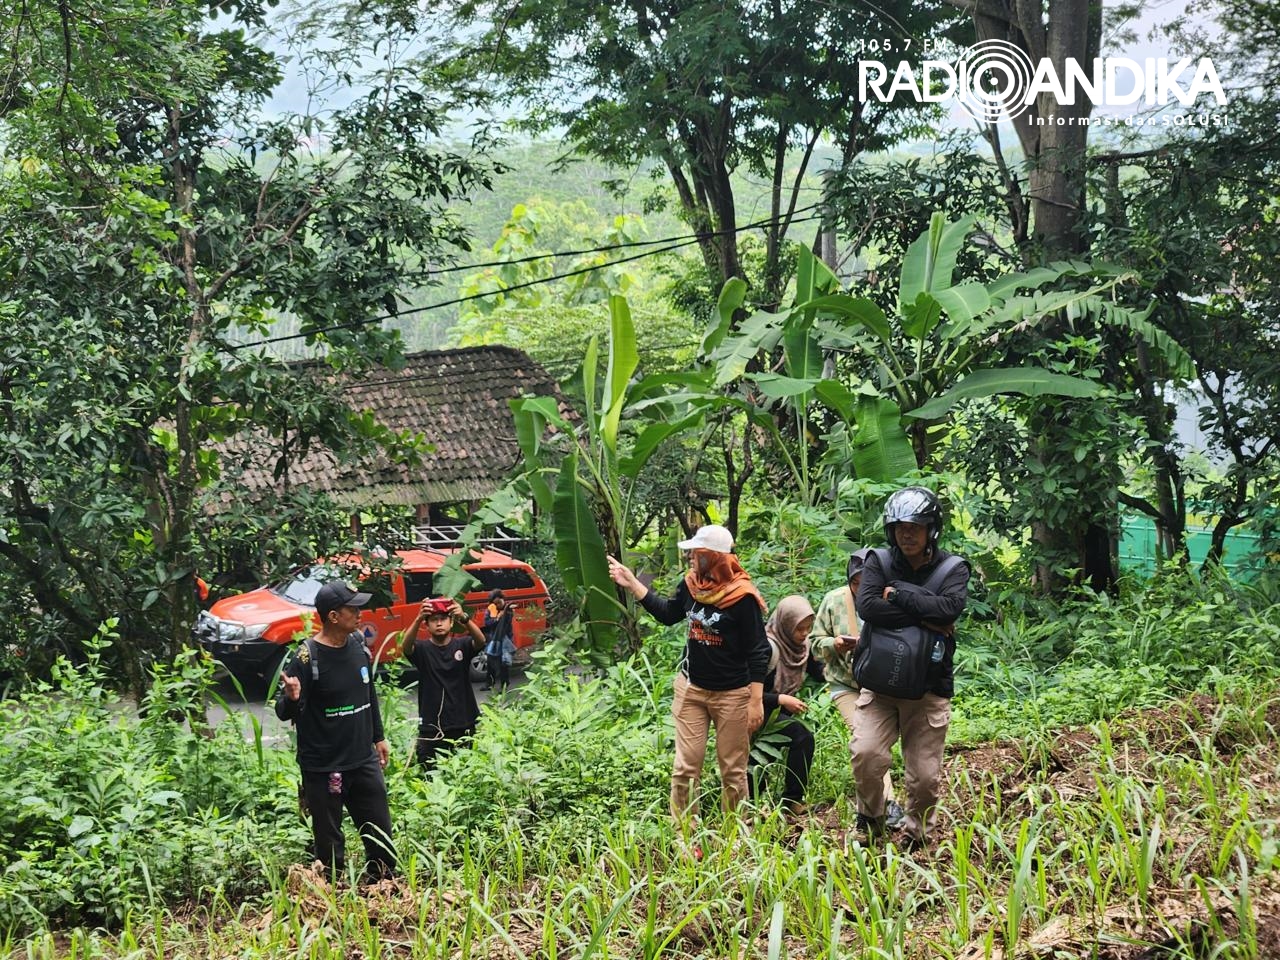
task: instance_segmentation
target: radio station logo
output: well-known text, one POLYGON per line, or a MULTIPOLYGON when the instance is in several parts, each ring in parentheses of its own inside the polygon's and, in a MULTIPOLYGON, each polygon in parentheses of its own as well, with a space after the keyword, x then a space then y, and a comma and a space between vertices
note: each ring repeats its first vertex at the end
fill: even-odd
POLYGON ((1120 57, 1095 58, 1088 68, 1073 58, 1065 61, 1062 77, 1053 62, 1045 58, 1036 63, 1019 47, 1005 40, 987 40, 964 49, 956 60, 899 61, 895 66, 876 60, 858 60, 858 85, 860 101, 888 102, 899 96, 909 96, 921 103, 957 102, 970 116, 981 122, 993 123, 1003 118, 1014 119, 1028 109, 1042 94, 1050 94, 1059 106, 1074 106, 1082 96, 1096 106, 1148 105, 1161 106, 1176 102, 1191 107, 1201 95, 1211 95, 1219 107, 1227 104, 1226 96, 1211 58, 1147 58, 1141 61, 1120 57))

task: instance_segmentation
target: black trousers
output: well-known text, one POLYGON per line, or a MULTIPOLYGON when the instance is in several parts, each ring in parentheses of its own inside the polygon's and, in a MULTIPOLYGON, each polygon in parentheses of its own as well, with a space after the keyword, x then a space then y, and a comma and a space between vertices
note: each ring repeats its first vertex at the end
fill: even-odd
POLYGON ((379 879, 393 875, 396 867, 396 857, 391 840, 391 825, 384 774, 376 757, 371 757, 369 761, 355 769, 337 772, 302 771, 303 788, 312 819, 314 855, 331 873, 340 874, 345 868, 345 840, 343 832, 343 810, 345 805, 361 836, 365 854, 365 879, 379 879))
MULTIPOLYGON (((797 803, 802 802, 806 791, 815 750, 815 740, 813 734, 805 724, 796 718, 775 732, 787 739, 783 800, 797 803)), ((758 790, 757 781, 763 773, 753 755, 749 761, 749 786, 751 797, 755 798, 758 790)), ((787 710, 779 710, 782 719, 793 716, 787 710)))
POLYGON ((470 738, 475 733, 475 727, 440 730, 432 726, 420 726, 415 749, 417 761, 425 771, 433 770, 441 756, 445 755, 470 738))
POLYGON ((486 655, 488 681, 490 685, 505 689, 509 687, 509 664, 500 656, 486 655))

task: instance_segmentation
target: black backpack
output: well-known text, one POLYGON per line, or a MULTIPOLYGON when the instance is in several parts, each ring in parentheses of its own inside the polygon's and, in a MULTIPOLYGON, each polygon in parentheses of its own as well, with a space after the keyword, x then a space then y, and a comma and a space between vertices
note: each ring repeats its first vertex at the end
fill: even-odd
MULTIPOLYGON (((863 629, 853 672, 858 686, 895 698, 917 700, 923 697, 927 689, 931 655, 936 638, 942 636, 917 625, 891 628, 866 624, 863 629)), ((950 572, 965 561, 960 556, 952 555, 941 561, 922 587, 934 594, 950 572)), ((884 570, 890 570, 892 559, 889 549, 880 548, 875 551, 884 570)))

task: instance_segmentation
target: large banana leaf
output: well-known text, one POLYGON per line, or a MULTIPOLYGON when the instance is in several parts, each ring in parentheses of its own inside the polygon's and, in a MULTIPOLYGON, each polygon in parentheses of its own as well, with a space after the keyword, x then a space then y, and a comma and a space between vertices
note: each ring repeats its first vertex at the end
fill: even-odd
POLYGON ((905 416, 923 419, 934 419, 944 414, 956 403, 963 399, 981 398, 1007 393, 1015 393, 1030 396, 1052 395, 1083 398, 1097 395, 1099 385, 1089 380, 1051 372, 1037 367, 1016 368, 993 368, 977 370, 970 373, 959 383, 916 409, 906 412, 905 416))
POLYGON ((992 301, 985 287, 979 283, 967 282, 956 285, 945 290, 937 291, 934 295, 951 322, 969 321, 991 307, 992 301))
POLYGON ((737 277, 731 277, 725 283, 720 293, 717 304, 717 313, 708 326, 701 343, 699 352, 703 357, 708 356, 717 349, 731 328, 734 316, 744 303, 748 287, 746 281, 737 277))
POLYGON ((542 473, 541 441, 549 422, 563 431, 570 432, 570 427, 560 415, 557 402, 554 397, 514 398, 508 402, 512 411, 517 440, 523 457, 526 474, 535 501, 542 512, 550 511, 552 507, 552 491, 542 473))
POLYGON ((661 421, 648 424, 638 436, 629 455, 621 459, 618 471, 624 476, 632 479, 636 478, 659 445, 669 437, 690 428, 702 420, 705 414, 700 411, 674 421, 661 421))
POLYGON ((593 335, 588 342, 581 370, 585 416, 584 421, 587 428, 589 440, 594 448, 598 435, 596 385, 598 346, 598 337, 593 335))
POLYGON ((843 318, 852 323, 863 326, 883 342, 888 343, 891 332, 890 325, 884 312, 874 301, 864 297, 855 297, 845 294, 833 294, 817 298, 804 304, 800 304, 796 309, 806 309, 813 308, 818 316, 843 318))
POLYGON ((756 383, 763 395, 772 399, 790 399, 811 392, 819 382, 819 378, 798 378, 774 374, 748 374, 747 378, 756 383))
POLYGON ((1025 272, 1007 274, 998 278, 987 285, 986 289, 991 298, 997 301, 1005 299, 1013 294, 1019 289, 1034 289, 1056 281, 1064 275, 1081 273, 1074 268, 1088 265, 1059 261, 1047 265, 1039 266, 1025 272))
POLYGON ((924 341, 941 320, 942 304, 929 292, 920 292, 912 303, 903 302, 901 306, 902 316, 901 327, 904 334, 913 340, 924 341))
POLYGON ((954 222, 947 222, 942 212, 935 212, 931 218, 929 228, 910 244, 904 258, 900 280, 900 304, 913 304, 921 292, 933 293, 950 288, 958 254, 976 219, 972 214, 954 222))
POLYGON ((601 439, 611 454, 616 454, 617 436, 628 384, 639 363, 634 327, 627 302, 622 296, 610 296, 611 324, 608 361, 603 402, 604 406, 601 428, 601 439))
POLYGON ((897 404, 881 396, 863 393, 858 395, 854 414, 857 426, 852 442, 854 467, 858 477, 888 483, 918 468, 914 451, 901 423, 901 411, 897 404))
POLYGON ((507 523, 527 510, 527 497, 516 479, 498 490, 481 504, 459 536, 460 549, 454 551, 434 574, 433 589, 437 596, 457 597, 478 583, 477 579, 463 568, 463 563, 471 561, 470 550, 482 535, 485 528, 507 523))
POLYGON ((563 458, 554 497, 553 518, 557 564, 566 587, 581 598, 581 612, 592 640, 593 648, 600 651, 612 650, 617 643, 621 606, 616 598, 616 587, 608 576, 605 544, 597 527, 595 518, 578 482, 578 453, 574 451, 563 458))
POLYGON ((840 381, 832 379, 824 379, 816 384, 814 388, 817 397, 843 421, 852 423, 854 418, 854 410, 856 403, 855 395, 840 381))
POLYGON ((786 315, 762 311, 758 311, 746 319, 735 334, 727 336, 712 354, 711 358, 715 366, 716 373, 715 386, 722 386, 740 377, 745 371, 749 363, 761 350, 770 351, 775 348, 782 334, 782 324, 786 315))
POLYGON ((839 282, 832 270, 809 249, 801 246, 798 253, 796 281, 796 291, 793 310, 804 317, 806 325, 811 324, 814 316, 813 308, 807 305, 814 300, 839 288, 839 282))

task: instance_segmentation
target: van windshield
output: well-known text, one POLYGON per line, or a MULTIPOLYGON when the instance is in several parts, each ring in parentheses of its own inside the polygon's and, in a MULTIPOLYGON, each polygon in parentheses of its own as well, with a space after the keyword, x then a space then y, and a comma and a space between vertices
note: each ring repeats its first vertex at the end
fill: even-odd
POLYGON ((316 595, 323 584, 342 577, 342 572, 336 567, 325 565, 314 565, 300 570, 290 578, 271 587, 271 592, 298 605, 314 606, 316 595))

